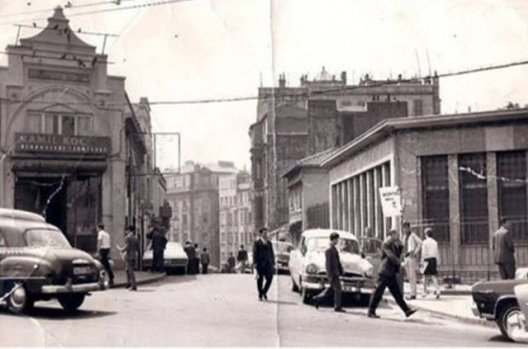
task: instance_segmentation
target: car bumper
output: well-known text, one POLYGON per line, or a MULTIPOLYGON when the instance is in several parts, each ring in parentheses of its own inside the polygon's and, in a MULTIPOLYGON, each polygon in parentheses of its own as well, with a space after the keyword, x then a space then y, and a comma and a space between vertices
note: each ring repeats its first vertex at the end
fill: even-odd
POLYGON ((98 283, 93 283, 70 285, 45 285, 41 287, 41 294, 50 294, 73 293, 84 293, 96 291, 100 291, 105 289, 104 283, 96 282, 98 283))
MULTIPOLYGON (((373 292, 372 289, 365 286, 366 279, 362 278, 357 278, 341 277, 341 287, 343 293, 360 293, 369 294, 373 292)), ((330 287, 330 285, 327 278, 322 276, 303 276, 302 279, 302 287, 308 290, 322 290, 330 287)))

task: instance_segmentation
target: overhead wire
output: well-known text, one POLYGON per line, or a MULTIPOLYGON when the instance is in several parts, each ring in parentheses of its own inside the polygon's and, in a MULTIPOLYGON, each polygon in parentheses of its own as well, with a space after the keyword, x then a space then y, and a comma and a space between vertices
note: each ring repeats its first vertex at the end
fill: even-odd
MULTIPOLYGON (((268 96, 247 96, 220 98, 210 98, 191 100, 171 100, 149 101, 149 105, 156 105, 160 106, 167 105, 209 104, 214 103, 239 102, 255 100, 273 100, 276 96, 280 94, 280 88, 272 88, 272 93, 268 96)), ((390 80, 384 81, 376 81, 372 83, 359 85, 347 86, 343 86, 332 88, 310 91, 307 87, 304 92, 294 93, 288 96, 291 100, 298 99, 304 99, 308 97, 338 93, 352 90, 376 88, 381 87, 408 83, 408 81, 390 80)), ((470 69, 459 71, 413 78, 410 82, 414 82, 418 83, 436 78, 443 78, 463 75, 481 72, 514 67, 528 64, 528 60, 513 62, 492 66, 470 69)), ((0 97, 0 101, 8 103, 23 103, 28 102, 24 100, 0 97)), ((37 101, 29 101, 29 103, 42 104, 50 103, 50 101, 42 100, 37 101)), ((67 104, 78 105, 92 104, 89 102, 73 102, 67 104)), ((126 105, 128 102, 108 103, 113 106, 126 105)))
MULTIPOLYGON (((103 9, 90 11, 81 12, 77 12, 68 13, 68 18, 75 17, 97 14, 122 11, 134 9, 152 7, 182 2, 195 1, 193 0, 164 0, 162 1, 158 1, 143 3, 143 4, 124 6, 120 6, 116 8, 103 9)), ((44 18, 36 18, 24 19, 24 21, 33 22, 43 20, 47 20, 48 18, 44 18)), ((5 25, 20 24, 17 22, 12 21, 10 22, 4 22, 0 23, 0 26, 5 25)))

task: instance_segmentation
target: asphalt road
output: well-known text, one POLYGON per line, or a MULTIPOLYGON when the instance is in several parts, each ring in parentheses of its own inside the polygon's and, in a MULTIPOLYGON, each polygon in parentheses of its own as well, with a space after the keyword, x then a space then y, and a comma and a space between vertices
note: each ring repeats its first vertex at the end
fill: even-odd
POLYGON ((36 308, 29 316, 18 316, 10 314, 6 309, 0 309, 0 347, 13 346, 128 346, 268 346, 420 346, 450 347, 455 346, 518 346, 501 339, 498 330, 472 325, 468 325, 422 312, 407 319, 399 309, 383 303, 378 313, 383 319, 371 319, 366 316, 366 307, 347 303, 347 313, 335 313, 331 307, 324 307, 319 310, 302 304, 299 295, 290 291, 291 285, 289 276, 282 275, 275 279, 267 302, 258 302, 253 275, 213 274, 209 275, 168 277, 163 282, 141 286, 137 292, 130 292, 124 289, 117 289, 96 293, 87 299, 77 314, 66 315, 55 301, 37 303, 36 308))

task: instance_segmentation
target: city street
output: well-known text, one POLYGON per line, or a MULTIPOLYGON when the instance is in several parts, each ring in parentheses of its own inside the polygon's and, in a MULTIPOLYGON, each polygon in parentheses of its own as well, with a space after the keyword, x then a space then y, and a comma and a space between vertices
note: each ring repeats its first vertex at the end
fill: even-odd
POLYGON ((366 317, 366 307, 346 304, 347 313, 334 313, 331 307, 323 307, 319 310, 302 304, 298 294, 291 292, 289 276, 281 275, 275 280, 267 302, 258 302, 252 275, 221 274, 168 277, 161 282, 141 286, 137 292, 130 292, 125 289, 114 289, 100 293, 95 293, 85 301, 79 312, 73 315, 66 315, 55 301, 38 303, 34 311, 28 316, 14 316, 5 309, 0 309, 0 346, 176 346, 421 346, 518 346, 502 340, 497 329, 465 324, 421 312, 406 320, 401 310, 385 304, 377 312, 383 319, 371 319, 366 317))

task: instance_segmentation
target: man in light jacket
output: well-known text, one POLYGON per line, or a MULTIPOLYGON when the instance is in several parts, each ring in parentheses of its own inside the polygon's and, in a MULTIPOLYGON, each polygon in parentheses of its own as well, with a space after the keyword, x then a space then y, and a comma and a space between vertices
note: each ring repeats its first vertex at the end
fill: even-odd
POLYGON ((492 250, 493 248, 495 262, 498 266, 501 279, 514 279, 515 275, 516 265, 513 240, 510 231, 509 233, 510 225, 506 218, 500 219, 500 227, 493 235, 493 239, 492 250))
POLYGON ((408 280, 409 280, 411 291, 410 295, 407 299, 416 299, 417 291, 417 272, 419 265, 418 255, 421 248, 422 241, 411 229, 409 222, 403 222, 403 229, 405 236, 404 244, 405 252, 405 268, 408 280))

